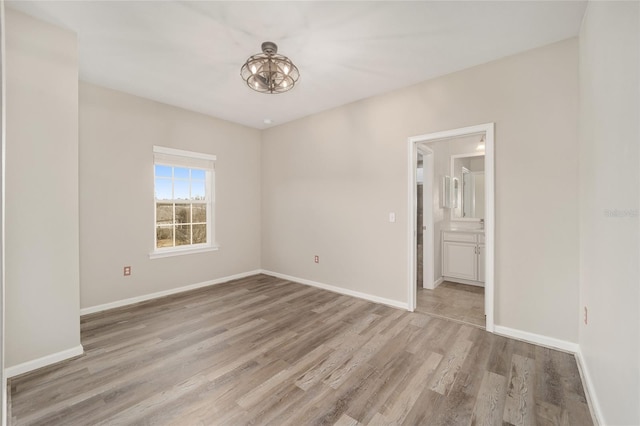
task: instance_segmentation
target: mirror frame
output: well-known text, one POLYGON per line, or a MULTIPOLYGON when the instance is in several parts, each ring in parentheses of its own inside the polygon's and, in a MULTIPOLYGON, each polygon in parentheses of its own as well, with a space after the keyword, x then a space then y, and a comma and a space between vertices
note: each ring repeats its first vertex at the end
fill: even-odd
MULTIPOLYGON (((455 177, 455 173, 454 164, 455 159, 475 157, 485 156, 485 151, 481 152, 476 152, 451 155, 450 158, 450 171, 452 179, 456 178, 455 177)), ((461 218, 455 217, 455 210, 459 204, 462 209, 462 203, 457 203, 457 198, 455 203, 456 207, 450 209, 450 221, 455 222, 476 222, 480 224, 481 218, 461 218)), ((462 190, 458 191, 461 195, 462 190)), ((462 182, 459 183, 462 185, 462 182)))

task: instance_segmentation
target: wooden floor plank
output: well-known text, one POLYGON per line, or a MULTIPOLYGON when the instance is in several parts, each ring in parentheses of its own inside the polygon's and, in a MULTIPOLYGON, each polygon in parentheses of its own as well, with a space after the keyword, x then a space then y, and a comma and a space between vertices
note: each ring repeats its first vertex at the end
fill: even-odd
POLYGON ((85 316, 80 320, 85 355, 20 376, 9 379, 10 425, 114 425, 137 424, 170 425, 267 425, 336 424, 340 426, 371 425, 469 425, 511 424, 516 425, 590 425, 592 421, 574 356, 495 335, 475 327, 418 312, 412 313, 268 276, 256 276, 85 316))
POLYGON ((506 396, 503 420, 508 423, 516 426, 525 425, 535 425, 535 409, 534 394, 535 372, 535 364, 534 360, 515 354, 512 359, 507 395, 506 396))
POLYGON ((471 348, 472 342, 463 335, 456 340, 451 349, 445 356, 442 361, 438 370, 434 375, 429 384, 429 389, 446 396, 450 391, 465 360, 465 359, 471 348))
POLYGON ((334 423, 334 426, 358 426, 359 422, 345 414, 343 414, 338 420, 338 421, 334 423))
POLYGON ((506 377, 486 371, 484 375, 472 417, 471 421, 471 425, 484 426, 498 426, 502 425, 503 419, 504 404, 506 392, 506 377))
POLYGON ((373 376, 369 386, 362 389, 360 393, 351 403, 346 412, 353 418, 364 424, 368 424, 382 407, 401 382, 405 381, 412 371, 408 368, 412 362, 412 357, 408 352, 400 350, 396 353, 390 355, 386 363, 376 370, 376 372, 373 376))
POLYGON ((423 362, 419 369, 411 378, 409 382, 395 399, 388 410, 383 414, 386 420, 393 424, 402 424, 413 406, 418 397, 421 390, 431 377, 442 360, 442 355, 435 353, 431 353, 427 358, 426 362, 423 362))

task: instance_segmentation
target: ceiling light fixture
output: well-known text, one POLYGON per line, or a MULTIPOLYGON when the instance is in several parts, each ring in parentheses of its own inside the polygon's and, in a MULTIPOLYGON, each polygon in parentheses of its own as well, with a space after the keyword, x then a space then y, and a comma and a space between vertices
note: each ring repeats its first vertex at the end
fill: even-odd
POLYGON ((485 150, 485 135, 483 134, 479 144, 477 145, 476 150, 481 151, 485 150))
POLYGON ((263 93, 281 93, 291 90, 295 85, 300 75, 298 69, 289 58, 282 55, 277 54, 277 44, 268 41, 261 44, 263 53, 253 55, 249 57, 241 69, 241 75, 249 87, 254 90, 263 93))

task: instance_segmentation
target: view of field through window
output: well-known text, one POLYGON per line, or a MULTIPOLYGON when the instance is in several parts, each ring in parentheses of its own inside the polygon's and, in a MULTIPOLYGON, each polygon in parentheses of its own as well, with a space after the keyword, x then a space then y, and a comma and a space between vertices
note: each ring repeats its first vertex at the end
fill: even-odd
POLYGON ((207 243, 207 208, 206 185, 206 171, 198 169, 155 164, 156 232, 156 248, 176 247, 199 244, 207 243))

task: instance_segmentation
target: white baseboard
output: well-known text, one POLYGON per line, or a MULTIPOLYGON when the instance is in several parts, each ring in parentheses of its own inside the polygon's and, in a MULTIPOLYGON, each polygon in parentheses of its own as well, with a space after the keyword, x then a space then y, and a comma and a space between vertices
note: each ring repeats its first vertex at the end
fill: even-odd
POLYGON ((401 302, 394 300, 380 297, 331 285, 305 279, 291 276, 267 270, 261 270, 261 273, 267 275, 319 288, 333 292, 355 297, 369 301, 382 304, 401 309, 408 310, 409 308, 408 303, 401 302))
POLYGON ((78 346, 62 351, 39 358, 30 361, 6 368, 5 370, 5 374, 7 378, 13 377, 43 367, 81 355, 83 355, 84 352, 82 344, 78 346))
POLYGON ((589 370, 585 361, 581 350, 578 350, 575 355, 578 367, 581 377, 591 414, 595 424, 604 425, 606 424, 601 409, 589 370))
POLYGON ((421 288, 423 289, 430 290, 434 290, 444 281, 442 277, 438 279, 431 283, 431 287, 425 285, 425 281, 423 279, 423 284, 421 288))
POLYGON ((494 327, 494 333, 500 335, 531 343, 550 348, 572 353, 574 354, 579 351, 579 344, 554 338, 507 327, 496 325, 494 327))
POLYGON ((242 273, 207 281, 171 289, 117 301, 80 309, 80 316, 133 304, 158 298, 196 289, 223 283, 234 280, 243 278, 261 273, 261 269, 242 273))
POLYGON ((440 284, 442 284, 444 282, 444 278, 442 277, 439 278, 439 279, 435 281, 433 285, 435 290, 440 284))
POLYGON ((484 282, 469 280, 459 278, 449 277, 443 277, 443 281, 447 281, 452 282, 468 285, 479 287, 483 287, 484 289, 485 285, 484 282))

